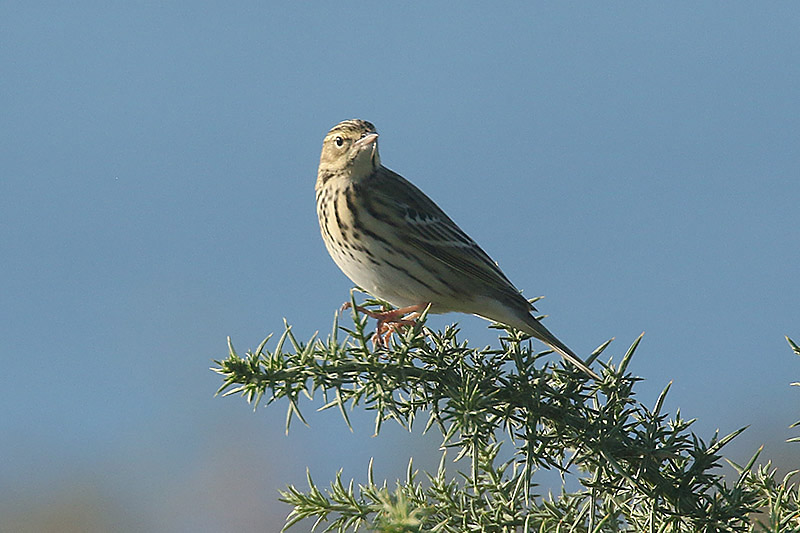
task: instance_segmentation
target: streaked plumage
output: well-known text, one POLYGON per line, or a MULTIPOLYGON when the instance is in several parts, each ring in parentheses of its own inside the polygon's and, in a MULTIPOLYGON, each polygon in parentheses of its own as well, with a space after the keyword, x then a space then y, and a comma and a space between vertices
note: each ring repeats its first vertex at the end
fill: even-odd
POLYGON ((400 307, 431 305, 431 313, 459 312, 476 315, 523 331, 547 344, 569 361, 594 377, 594 373, 570 350, 537 321, 531 313, 534 309, 488 255, 418 188, 398 174, 381 165, 377 144, 377 132, 371 123, 360 120, 347 120, 333 127, 324 139, 316 186, 316 203, 322 236, 329 253, 339 267, 354 283, 374 296, 400 307))

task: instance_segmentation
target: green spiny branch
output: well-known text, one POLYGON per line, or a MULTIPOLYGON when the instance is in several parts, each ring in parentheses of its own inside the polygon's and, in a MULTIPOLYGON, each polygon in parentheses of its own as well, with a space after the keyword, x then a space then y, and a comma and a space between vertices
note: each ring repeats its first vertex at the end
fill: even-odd
MULTIPOLYGON (((411 430, 419 415, 425 418, 424 432, 436 427, 442 434, 442 449, 455 451, 455 459, 471 458, 470 475, 447 478, 444 457, 438 471, 419 482, 410 465, 407 479, 392 491, 371 481, 357 488, 338 477, 324 493, 310 479, 306 492, 290 486, 282 498, 294 507, 285 527, 312 516, 329 531, 355 531, 364 526, 383 531, 546 531, 557 527, 564 531, 753 531, 750 515, 758 508, 775 504, 767 498, 775 472, 751 473, 755 457, 734 483, 726 483, 719 471, 722 448, 744 429, 705 441, 690 431, 693 421, 662 413, 668 384, 651 410, 633 398, 637 378, 626 371, 642 337, 636 340, 617 365, 605 361, 602 381, 591 381, 579 370, 546 362, 523 334, 511 330, 500 335, 499 346, 476 349, 459 340, 455 325, 435 332, 424 327, 424 317, 386 347, 372 347, 365 317, 354 310, 352 329, 340 328, 337 314, 329 337, 300 343, 287 323, 273 350, 267 350, 269 336, 255 351, 239 357, 229 340, 229 355, 214 368, 224 379, 218 394, 242 394, 253 406, 288 399, 286 431, 295 416, 305 423, 300 408, 301 395, 311 401, 322 396, 322 410, 336 407, 350 427, 348 411, 360 407, 375 411, 375 435, 389 419, 411 430), (547 499, 536 494, 535 474, 542 469, 556 469, 577 480, 583 489, 547 499), (514 452, 500 453, 503 444, 511 444, 514 452)), ((799 520, 782 502, 774 520, 799 520)), ((797 487, 784 485, 784 502, 797 502, 797 487)), ((596 360, 610 344, 605 342, 590 357, 596 360)))

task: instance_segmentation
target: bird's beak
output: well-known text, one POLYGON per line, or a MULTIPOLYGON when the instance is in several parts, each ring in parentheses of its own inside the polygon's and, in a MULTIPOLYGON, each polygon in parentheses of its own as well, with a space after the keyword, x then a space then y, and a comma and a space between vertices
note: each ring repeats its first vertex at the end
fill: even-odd
POLYGON ((378 133, 370 133, 360 139, 353 144, 360 149, 372 145, 377 141, 378 137, 378 133))
POLYGON ((380 165, 380 161, 378 156, 377 145, 378 133, 371 133, 356 141, 353 145, 357 150, 359 154, 364 153, 369 153, 369 157, 372 167, 374 168, 380 165))

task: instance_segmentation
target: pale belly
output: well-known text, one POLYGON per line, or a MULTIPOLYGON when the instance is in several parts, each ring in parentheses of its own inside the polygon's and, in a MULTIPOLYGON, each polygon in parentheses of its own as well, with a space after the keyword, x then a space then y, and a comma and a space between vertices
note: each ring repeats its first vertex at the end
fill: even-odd
POLYGON ((352 257, 349 251, 344 252, 326 244, 329 253, 337 265, 342 271, 353 283, 373 296, 386 301, 397 307, 404 307, 417 304, 434 302, 439 299, 437 295, 433 293, 423 285, 416 282, 403 273, 412 265, 395 264, 391 266, 386 260, 380 259, 377 264, 362 256, 352 257))

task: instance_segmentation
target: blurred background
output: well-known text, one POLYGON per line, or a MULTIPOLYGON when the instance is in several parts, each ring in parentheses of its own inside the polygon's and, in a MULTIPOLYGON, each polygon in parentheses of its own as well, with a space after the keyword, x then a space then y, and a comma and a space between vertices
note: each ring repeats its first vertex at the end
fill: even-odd
MULTIPOLYGON (((649 406, 668 382, 674 381, 667 407, 697 421, 694 429, 702 438, 751 426, 726 449, 729 458, 744 464, 760 444, 781 471, 799 467, 800 449, 784 442, 800 414, 800 365, 783 336, 800 341, 800 154, 800 4, 689 3, 645 4, 542 3, 499 9, 484 4, 378 5, 374 3, 292 3, 279 10, 262 3, 116 3, 2 2, 0 6, 0 402, 0 531, 278 531, 290 509, 277 501, 278 490, 291 483, 304 486, 307 465, 322 486, 342 468, 346 479, 365 480, 367 460, 374 456, 377 479, 402 477, 410 455, 419 468, 435 468, 439 436, 419 437, 389 424, 373 439, 371 417, 355 413, 352 434, 335 411, 314 412, 322 400, 302 404, 311 427, 296 424, 284 435, 285 404, 253 410, 240 398, 213 398, 222 380, 208 369, 227 354, 226 335, 242 354, 288 320, 299 338, 329 332, 334 314, 352 286, 327 255, 318 232, 313 191, 322 137, 338 121, 359 116, 378 126, 383 163, 418 184, 487 250, 528 297, 547 295, 539 306, 548 327, 576 351, 585 355, 610 337, 616 362, 642 331, 647 332, 630 369, 646 379, 636 390, 649 406)), ((457 320, 472 343, 481 346, 497 337, 480 319, 449 314, 429 321, 436 328, 457 320)))

